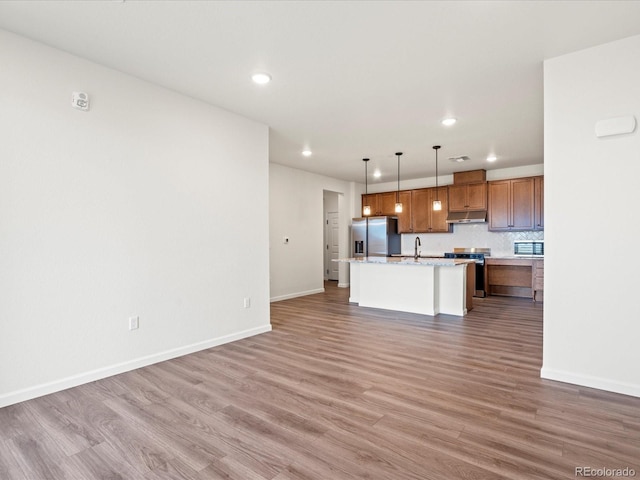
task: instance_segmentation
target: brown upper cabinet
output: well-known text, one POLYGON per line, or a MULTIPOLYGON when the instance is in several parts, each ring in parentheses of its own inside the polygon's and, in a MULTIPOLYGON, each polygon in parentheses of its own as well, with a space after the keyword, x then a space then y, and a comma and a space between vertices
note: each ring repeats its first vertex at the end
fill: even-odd
MULTIPOLYGON (((398 218, 398 233, 412 233, 412 198, 411 191, 400 191, 399 193, 395 192, 390 192, 362 195, 362 207, 368 203, 371 207, 371 216, 394 216, 398 218), (400 214, 395 212, 396 197, 403 205, 403 210, 400 214)), ((364 218, 364 212, 362 214, 364 218)))
POLYGON ((393 213, 398 219, 398 233, 413 233, 412 204, 412 191, 399 191, 399 199, 403 206, 403 211, 400 213, 393 213))
POLYGON ((378 193, 365 195, 362 195, 362 207, 367 204, 371 206, 371 216, 387 215, 394 216, 395 214, 396 192, 386 192, 382 193, 378 193))
POLYGON ((429 188, 412 190, 412 207, 411 211, 412 221, 412 233, 448 233, 452 232, 452 225, 446 222, 448 210, 447 187, 438 187, 437 192, 435 188, 429 188), (442 202, 442 210, 433 212, 432 203, 436 198, 442 202))
POLYGON ((448 185, 449 211, 454 212, 459 212, 483 210, 487 210, 487 183, 485 182, 458 185, 448 185))
POLYGON ((534 230, 535 224, 534 220, 535 202, 535 182, 534 177, 528 177, 514 179, 488 182, 488 201, 489 231, 511 231, 534 230))
POLYGON ((544 230, 544 176, 538 176, 534 178, 534 230, 544 230))
MULTIPOLYGON (((442 203, 442 210, 437 212, 432 211, 432 202, 436 197, 435 188, 428 188, 377 193, 362 196, 362 205, 369 204, 372 210, 371 216, 382 215, 398 217, 398 233, 451 233, 454 225, 445 223, 448 212, 461 212, 488 209, 489 231, 511 231, 544 230, 544 176, 537 176, 487 182, 481 181, 474 177, 468 179, 476 182, 439 187, 437 197, 442 203), (395 213, 396 197, 403 205, 403 213, 395 213)), ((468 175, 476 172, 463 172, 468 175)))

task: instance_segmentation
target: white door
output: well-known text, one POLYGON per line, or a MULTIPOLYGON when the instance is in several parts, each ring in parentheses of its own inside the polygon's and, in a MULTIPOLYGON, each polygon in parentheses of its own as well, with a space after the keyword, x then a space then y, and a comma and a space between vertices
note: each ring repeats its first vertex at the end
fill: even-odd
POLYGON ((325 224, 326 229, 326 233, 325 237, 326 241, 325 248, 325 277, 329 280, 339 280, 339 263, 331 260, 337 260, 339 257, 339 229, 338 212, 328 212, 325 224))

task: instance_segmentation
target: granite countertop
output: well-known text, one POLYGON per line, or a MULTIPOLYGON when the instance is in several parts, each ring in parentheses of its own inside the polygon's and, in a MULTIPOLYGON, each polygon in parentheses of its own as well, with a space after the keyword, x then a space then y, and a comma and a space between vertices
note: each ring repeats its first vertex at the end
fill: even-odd
POLYGON ((333 261, 352 263, 369 263, 395 265, 406 265, 429 266, 456 266, 471 263, 475 263, 475 260, 467 259, 453 259, 438 257, 421 257, 415 260, 413 256, 411 257, 372 257, 350 258, 339 259, 333 261))
MULTIPOLYGON (((422 258, 445 258, 445 256, 443 255, 437 255, 433 254, 433 255, 426 254, 422 254, 417 257, 422 258)), ((392 254, 391 256, 392 258, 397 257, 410 258, 414 258, 414 254, 392 254)))
POLYGON ((506 259, 517 260, 529 260, 533 259, 544 260, 544 256, 542 255, 529 255, 525 256, 505 255, 493 255, 485 257, 485 260, 490 259, 497 259, 502 260, 506 259))

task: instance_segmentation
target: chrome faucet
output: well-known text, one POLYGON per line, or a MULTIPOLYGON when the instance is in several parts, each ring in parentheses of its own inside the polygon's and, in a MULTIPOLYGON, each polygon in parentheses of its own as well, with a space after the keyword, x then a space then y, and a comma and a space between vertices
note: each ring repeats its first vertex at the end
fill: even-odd
POLYGON ((421 246, 421 242, 419 237, 417 235, 414 242, 414 258, 416 261, 419 257, 418 246, 421 246))

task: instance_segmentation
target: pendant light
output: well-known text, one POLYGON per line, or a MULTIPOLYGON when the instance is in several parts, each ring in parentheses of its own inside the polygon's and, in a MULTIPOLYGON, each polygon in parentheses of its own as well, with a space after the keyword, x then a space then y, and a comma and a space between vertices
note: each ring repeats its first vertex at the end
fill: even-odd
POLYGON ((400 152, 397 152, 396 155, 398 157, 398 161, 397 163, 398 167, 397 182, 396 203, 395 204, 395 213, 402 213, 403 210, 403 206, 399 199, 400 174, 400 156, 404 153, 400 152))
POLYGON ((366 217, 371 215, 371 207, 368 203, 369 198, 368 197, 368 172, 367 167, 369 159, 367 158, 362 159, 365 163, 365 196, 367 203, 368 204, 363 205, 363 215, 366 217))
POLYGON ((438 150, 442 147, 438 145, 431 147, 435 150, 436 156, 436 174, 435 172, 436 182, 435 199, 432 206, 433 211, 441 211, 442 209, 442 204, 440 200, 438 198, 438 150))

